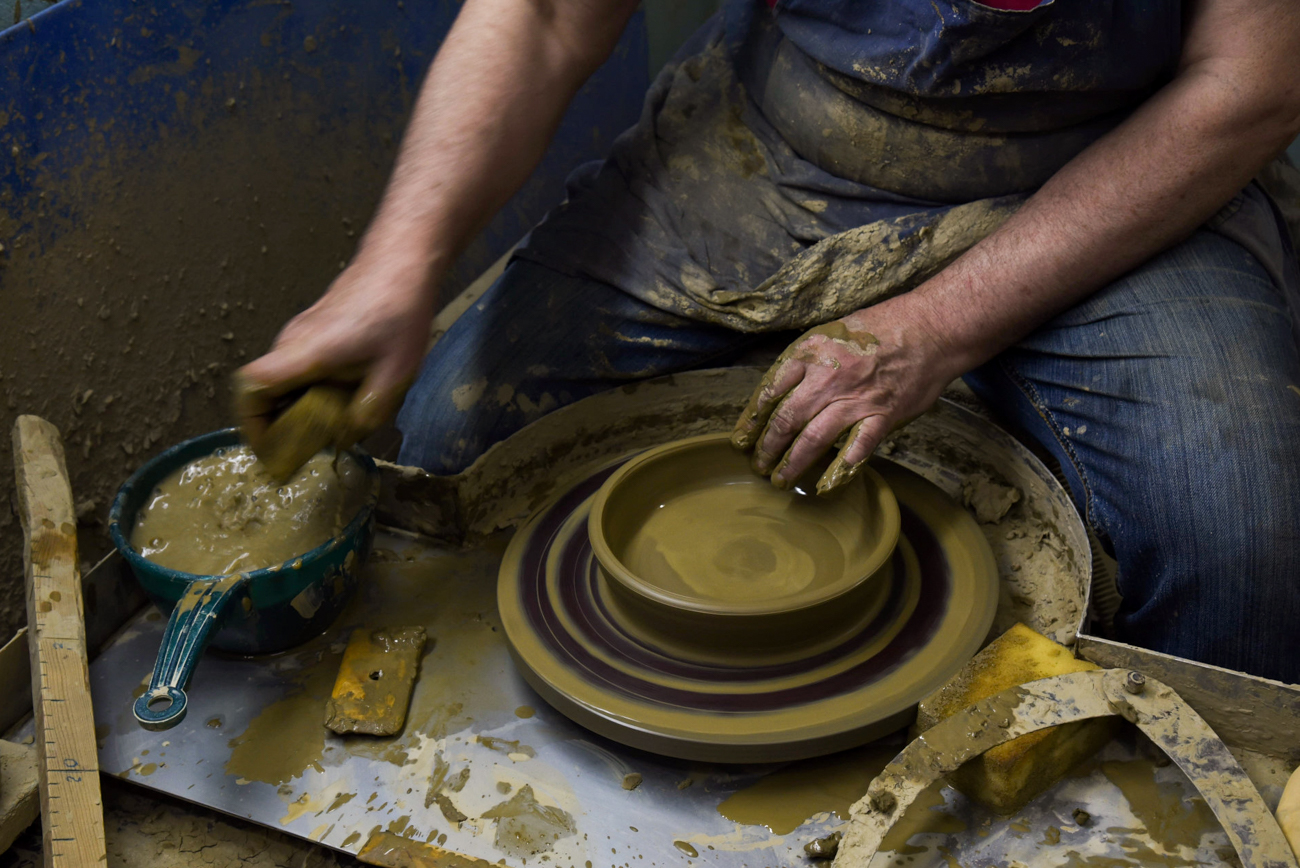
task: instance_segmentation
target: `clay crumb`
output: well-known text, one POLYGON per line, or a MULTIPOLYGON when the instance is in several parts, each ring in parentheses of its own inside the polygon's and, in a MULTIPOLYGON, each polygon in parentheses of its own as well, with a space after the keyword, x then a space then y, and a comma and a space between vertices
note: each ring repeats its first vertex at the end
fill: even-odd
POLYGON ((693 779, 688 777, 688 778, 678 782, 676 786, 678 790, 684 790, 690 787, 693 783, 693 779))
POLYGON ((673 845, 674 847, 686 855, 691 858, 697 858, 699 855, 698 850, 691 844, 687 842, 679 840, 674 840, 673 845))
POLYGON ((1078 826, 1083 827, 1087 826, 1091 820, 1091 816, 1088 812, 1081 809, 1075 809, 1072 815, 1073 819, 1078 826))
POLYGON ((632 772, 624 775, 621 782, 623 790, 631 791, 640 786, 643 781, 643 776, 639 773, 632 772))
POLYGON ((836 831, 824 837, 816 839, 805 845, 804 850, 806 855, 811 859, 817 859, 821 860, 830 859, 836 856, 842 836, 842 832, 836 831))
POLYGON ((995 524, 1005 517, 1015 503, 1020 502, 1022 495, 1018 488, 997 483, 987 473, 977 472, 967 476, 963 486, 963 500, 966 507, 973 510, 978 521, 983 524, 995 524))
POLYGON ((453 823, 458 824, 467 820, 467 815, 463 814, 455 805, 445 793, 435 793, 433 799, 442 814, 447 821, 453 823))

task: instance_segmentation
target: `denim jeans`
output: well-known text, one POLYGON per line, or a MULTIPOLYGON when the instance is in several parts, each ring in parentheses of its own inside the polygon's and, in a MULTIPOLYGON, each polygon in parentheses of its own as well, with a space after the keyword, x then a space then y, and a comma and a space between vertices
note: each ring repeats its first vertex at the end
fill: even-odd
MULTIPOLYGON (((1300 681, 1300 651, 1294 642, 1300 617, 1300 359, 1289 307, 1276 275, 1241 244, 1207 228, 1097 293, 966 378, 982 398, 1041 442, 1063 466, 1075 503, 1118 562, 1123 606, 1115 621, 1119 639, 1136 645, 1286 681, 1300 681)), ((490 446, 551 409, 629 381, 726 362, 766 338, 681 319, 608 286, 517 260, 431 351, 397 421, 404 437, 400 460, 440 474, 457 473, 490 446)))

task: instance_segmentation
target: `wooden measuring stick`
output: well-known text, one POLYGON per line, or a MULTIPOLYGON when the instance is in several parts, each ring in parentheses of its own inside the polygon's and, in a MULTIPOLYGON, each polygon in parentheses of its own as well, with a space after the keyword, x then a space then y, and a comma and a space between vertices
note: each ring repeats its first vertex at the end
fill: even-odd
POLYGON ((44 865, 48 868, 96 868, 106 863, 103 816, 89 678, 72 494, 58 429, 47 421, 31 415, 19 417, 12 432, 19 512, 25 535, 24 551, 35 730, 44 835, 44 865))

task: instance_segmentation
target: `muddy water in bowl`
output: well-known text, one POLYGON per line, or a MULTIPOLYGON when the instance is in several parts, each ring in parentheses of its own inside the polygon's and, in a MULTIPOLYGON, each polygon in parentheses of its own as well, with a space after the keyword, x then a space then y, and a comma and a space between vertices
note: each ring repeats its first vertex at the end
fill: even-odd
POLYGON ((747 457, 732 449, 725 435, 708 435, 661 446, 634 457, 609 477, 594 498, 588 520, 588 538, 610 592, 611 612, 627 629, 694 654, 745 658, 799 656, 858 628, 863 617, 875 610, 899 535, 899 506, 887 483, 872 469, 829 497, 779 490, 750 470, 747 457))
POLYGON ((287 487, 271 482, 248 462, 236 428, 211 432, 176 445, 147 461, 125 482, 111 506, 109 529, 114 544, 155 604, 169 616, 148 690, 134 702, 133 711, 141 725, 157 730, 173 726, 184 717, 187 704, 186 686, 207 645, 238 654, 272 654, 289 648, 325 630, 348 602, 371 546, 379 484, 379 472, 367 454, 355 449, 333 463, 333 456, 323 455, 303 471, 304 479, 287 487), (331 476, 336 465, 343 477, 331 476))
POLYGON ((225 575, 273 566, 302 555, 337 535, 358 511, 367 494, 366 473, 350 455, 317 454, 284 483, 273 480, 246 445, 222 448, 178 468, 156 485, 137 516, 130 544, 149 560, 164 567, 200 575, 225 575))
POLYGON ((847 555, 868 543, 869 526, 856 511, 817 496, 777 490, 764 479, 757 477, 679 491, 665 496, 628 541, 620 558, 631 573, 666 591, 722 603, 769 603, 825 588, 843 579, 847 555))

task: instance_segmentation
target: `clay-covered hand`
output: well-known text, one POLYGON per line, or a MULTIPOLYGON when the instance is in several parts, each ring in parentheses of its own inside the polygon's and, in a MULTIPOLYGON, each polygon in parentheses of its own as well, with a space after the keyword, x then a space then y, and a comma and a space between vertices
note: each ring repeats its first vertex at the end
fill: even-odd
POLYGON ((953 376, 936 339, 909 316, 899 297, 809 330, 786 349, 768 371, 746 405, 732 433, 732 445, 744 451, 753 450, 752 467, 780 488, 788 488, 842 437, 843 445, 816 485, 822 495, 851 481, 887 433, 927 410, 953 376))
POLYGON ((434 307, 426 275, 418 268, 405 267, 361 253, 337 278, 317 302, 285 324, 268 353, 235 372, 234 381, 236 410, 249 441, 254 443, 267 428, 286 395, 318 382, 356 385, 355 392, 345 411, 345 424, 335 445, 348 446, 377 429, 395 414, 428 347, 434 307))

